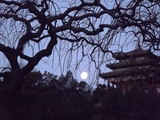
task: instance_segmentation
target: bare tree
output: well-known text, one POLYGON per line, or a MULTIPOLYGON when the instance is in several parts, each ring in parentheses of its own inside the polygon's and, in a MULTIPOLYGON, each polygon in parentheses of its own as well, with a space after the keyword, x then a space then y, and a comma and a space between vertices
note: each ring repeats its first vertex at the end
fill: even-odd
MULTIPOLYGON (((108 0, 107 2, 104 0, 94 0, 90 1, 84 0, 70 0, 66 1, 44 0, 39 1, 37 0, 0 0, 0 50, 5 56, 8 60, 10 64, 12 72, 9 74, 13 77, 21 83, 24 76, 32 70, 39 62, 43 57, 49 57, 59 41, 60 49, 66 50, 66 55, 70 56, 73 50, 78 52, 76 53, 81 55, 82 58, 86 56, 92 61, 96 62, 97 57, 100 64, 99 59, 104 58, 105 53, 112 53, 110 48, 113 44, 119 44, 122 40, 125 45, 129 41, 138 39, 144 42, 149 42, 148 46, 153 46, 154 49, 159 49, 160 31, 160 2, 156 0, 108 0), (20 59, 24 59, 27 63, 21 68, 18 61, 20 59), (126 35, 126 37, 121 37, 121 35, 126 35), (82 53, 77 53, 80 51, 82 53), (30 53, 26 52, 29 51, 30 53)), ((5 77, 5 72, 2 72, 0 76, 5 77)), ((77 63, 77 64, 83 60, 79 59, 77 63)))

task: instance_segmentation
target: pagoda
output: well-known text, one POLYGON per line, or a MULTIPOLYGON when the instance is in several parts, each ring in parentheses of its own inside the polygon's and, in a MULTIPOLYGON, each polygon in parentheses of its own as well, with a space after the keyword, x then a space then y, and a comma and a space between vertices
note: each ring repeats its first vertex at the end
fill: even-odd
POLYGON ((121 52, 117 53, 114 53, 113 56, 115 59, 119 61, 119 62, 114 63, 110 64, 105 65, 113 71, 105 73, 103 73, 99 74, 101 78, 102 78, 108 81, 108 85, 110 85, 111 82, 113 84, 111 85, 116 85, 116 87, 121 87, 124 89, 129 89, 135 86, 144 87, 148 87, 155 86, 159 87, 160 85, 160 57, 159 57, 155 55, 149 50, 144 50, 142 49, 140 44, 139 43, 137 47, 135 50, 125 53, 121 52))

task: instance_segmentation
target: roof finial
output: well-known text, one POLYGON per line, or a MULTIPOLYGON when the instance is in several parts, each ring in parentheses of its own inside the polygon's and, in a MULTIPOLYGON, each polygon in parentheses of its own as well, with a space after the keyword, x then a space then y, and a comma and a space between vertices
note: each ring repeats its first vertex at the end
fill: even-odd
POLYGON ((137 48, 137 50, 141 50, 142 49, 141 46, 140 41, 138 41, 137 48))

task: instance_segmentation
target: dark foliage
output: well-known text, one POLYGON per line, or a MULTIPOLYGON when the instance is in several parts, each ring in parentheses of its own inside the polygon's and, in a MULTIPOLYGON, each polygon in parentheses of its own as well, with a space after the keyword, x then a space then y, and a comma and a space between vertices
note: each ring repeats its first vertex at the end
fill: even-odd
MULTIPOLYGON (((9 62, 11 67, 9 71, 4 71, 0 72, 0 77, 4 78, 0 82, 0 119, 5 120, 15 120, 20 119, 27 120, 31 119, 40 120, 49 119, 53 120, 80 119, 87 119, 94 120, 98 119, 121 120, 125 119, 128 120, 132 119, 133 120, 159 120, 160 116, 159 94, 157 94, 153 89, 146 93, 141 89, 134 89, 124 93, 121 89, 109 88, 108 89, 103 85, 99 85, 92 93, 85 82, 77 83, 73 78, 72 74, 69 71, 66 76, 62 76, 57 80, 56 76, 50 73, 46 72, 42 74, 39 72, 31 72, 43 57, 49 57, 52 53, 54 48, 57 46, 57 42, 62 42, 60 50, 65 50, 66 56, 68 56, 68 63, 70 63, 70 59, 73 51, 82 52, 81 56, 78 60, 77 67, 86 55, 89 59, 96 64, 95 59, 102 57, 103 58, 107 57, 106 53, 112 53, 111 46, 117 44, 122 48, 126 42, 126 41, 131 42, 130 35, 133 37, 132 41, 139 40, 146 43, 147 46, 156 50, 160 50, 160 38, 159 34, 160 30, 160 4, 159 0, 114 0, 111 6, 106 1, 98 0, 93 1, 85 0, 80 0, 66 1, 67 7, 58 6, 54 0, 45 0, 41 1, 35 0, 0 0, 0 51, 9 62), (22 68, 19 62, 19 58, 27 62, 22 68), (127 36, 124 41, 121 42, 122 38, 117 38, 125 34, 127 36), (26 50, 31 50, 33 53, 32 55, 26 54, 26 50), (36 53, 34 53, 34 47, 38 49, 36 53), (60 11, 62 7, 64 11, 60 11), (116 43, 115 40, 119 39, 116 43), (45 42, 47 44, 43 46, 45 42), (23 79, 25 75, 27 77, 23 79)), ((58 61, 56 56, 54 60, 58 61)))
POLYGON ((70 71, 64 76, 59 78, 59 80, 56 80, 56 76, 50 73, 46 72, 43 75, 39 72, 35 72, 28 74, 25 79, 24 85, 20 91, 16 94, 14 96, 7 93, 1 91, 0 98, 0 119, 5 120, 34 120, 32 119, 39 120, 83 120, 143 120, 159 120, 160 116, 160 96, 154 88, 149 90, 147 93, 142 89, 134 88, 129 91, 123 92, 123 90, 114 88, 106 88, 106 85, 98 85, 96 89, 92 91, 86 88, 90 87, 84 81, 79 83, 74 79, 70 71), (60 78, 65 78, 65 80, 60 80, 60 78), (38 82, 44 84, 34 84, 38 82), (45 82, 46 84, 43 82, 49 80, 49 82, 45 82), (73 80, 75 84, 73 84, 73 80))

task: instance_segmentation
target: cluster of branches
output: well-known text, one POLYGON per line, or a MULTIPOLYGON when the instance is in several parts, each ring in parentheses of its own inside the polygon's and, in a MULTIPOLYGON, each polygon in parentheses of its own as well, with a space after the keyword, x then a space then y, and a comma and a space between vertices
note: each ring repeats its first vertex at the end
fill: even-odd
MULTIPOLYGON (((98 56, 99 60, 104 55, 109 52, 112 53, 110 48, 116 41, 131 40, 131 35, 133 40, 137 39, 141 41, 146 42, 155 49, 159 49, 160 31, 160 1, 151 0, 112 0, 107 2, 102 0, 89 1, 81 0, 69 0, 65 2, 58 1, 44 0, 40 1, 36 0, 0 0, 0 50, 5 56, 8 60, 10 64, 11 68, 17 79, 21 79, 35 67, 43 57, 49 57, 57 44, 57 42, 60 42, 60 49, 66 50, 64 49, 67 48, 67 56, 69 51, 71 54, 73 50, 82 51, 81 56, 82 58, 86 56, 90 58, 90 60, 96 62, 95 58, 98 56), (19 57, 27 62, 25 66, 21 68, 18 61, 19 57), (125 33, 127 36, 125 39, 120 36, 125 33), (33 55, 26 52, 30 50, 33 51, 33 55), (34 49, 37 49, 35 54, 34 49)), ((3 78, 3 72, 0 74, 3 78)))

